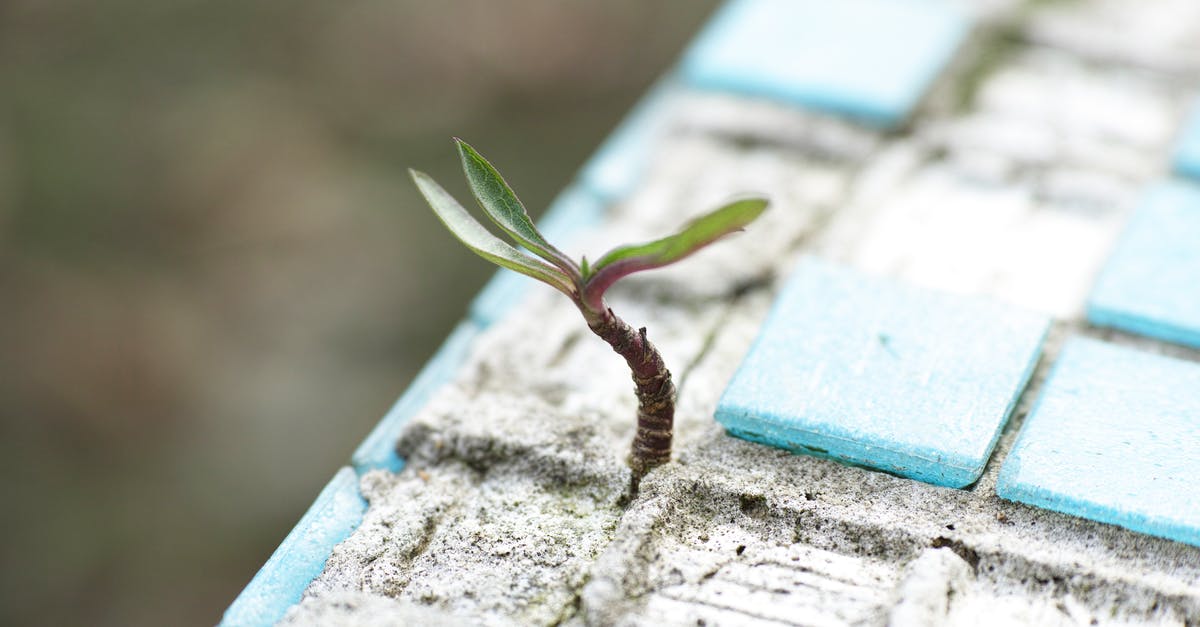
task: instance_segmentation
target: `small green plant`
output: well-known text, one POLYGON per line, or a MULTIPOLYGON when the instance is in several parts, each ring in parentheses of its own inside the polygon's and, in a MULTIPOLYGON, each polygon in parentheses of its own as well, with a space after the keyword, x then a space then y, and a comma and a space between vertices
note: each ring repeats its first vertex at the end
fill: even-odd
POLYGON ((617 316, 605 303, 604 294, 617 280, 635 272, 662 267, 682 259, 726 235, 741 229, 763 213, 768 201, 758 198, 737 200, 691 221, 673 235, 643 244, 618 246, 590 264, 585 257, 578 264, 545 240, 532 221, 522 203, 495 168, 467 143, 455 138, 469 186, 484 212, 502 231, 540 260, 499 239, 469 215, 468 211, 425 173, 409 170, 417 186, 444 225, 471 250, 490 262, 542 281, 566 295, 581 312, 590 329, 623 357, 631 370, 638 402, 637 428, 628 462, 632 471, 631 494, 636 494, 640 479, 651 469, 670 461, 676 388, 659 352, 647 338, 645 327, 636 330, 617 316))

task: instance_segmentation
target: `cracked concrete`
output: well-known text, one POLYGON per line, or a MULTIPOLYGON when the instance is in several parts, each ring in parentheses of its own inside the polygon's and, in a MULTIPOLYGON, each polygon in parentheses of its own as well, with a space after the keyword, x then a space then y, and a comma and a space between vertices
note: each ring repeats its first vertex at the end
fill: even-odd
POLYGON ((952 72, 949 79, 974 81, 968 102, 955 104, 944 86, 904 132, 887 135, 757 101, 705 93, 683 97, 642 187, 612 209, 605 225, 580 240, 590 258, 614 243, 660 236, 693 215, 738 194, 765 193, 773 204, 760 222, 676 267, 628 279, 612 291, 609 304, 632 325, 645 326, 679 381, 675 461, 648 474, 635 501, 623 502, 635 402, 624 364, 589 333, 572 305, 551 290, 534 288, 517 310, 480 335, 459 374, 412 421, 398 446, 409 464, 398 476, 376 471, 361 478, 369 509, 359 530, 340 546, 284 623, 294 625, 478 624, 607 625, 1200 625, 1200 549, 1002 500, 993 493, 998 471, 1064 337, 1075 332, 1200 362, 1200 351, 1089 327, 1081 318, 1083 298, 1143 185, 1164 175, 1170 143, 1191 97, 1200 91, 1200 72, 1172 55, 1200 46, 1200 31, 1177 28, 1159 42, 1142 24, 1102 51, 1080 34, 1117 25, 1140 4, 1100 1, 1048 3, 985 2, 987 17, 977 39, 1003 29, 1004 54, 952 72), (765 318, 778 284, 800 254, 815 254, 900 280, 1019 304, 1057 316, 1043 359, 980 480, 966 490, 948 489, 752 444, 726 435, 712 419, 717 400, 765 318))

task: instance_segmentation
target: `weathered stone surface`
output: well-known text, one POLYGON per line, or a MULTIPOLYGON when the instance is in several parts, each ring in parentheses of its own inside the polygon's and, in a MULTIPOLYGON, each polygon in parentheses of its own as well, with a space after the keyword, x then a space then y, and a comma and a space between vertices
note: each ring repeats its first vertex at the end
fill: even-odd
POLYGON ((620 502, 629 478, 624 459, 633 429, 633 386, 620 359, 590 335, 573 307, 552 290, 535 287, 514 314, 501 318, 474 340, 468 362, 413 420, 400 443, 409 465, 399 474, 369 473, 361 483, 370 506, 360 530, 343 543, 287 620, 291 624, 561 624, 580 625, 977 624, 981 616, 997 624, 1182 624, 1200 615, 1200 549, 996 498, 997 473, 1066 336, 1080 334, 1198 362, 1200 351, 1085 325, 1083 300, 1143 185, 1165 174, 1172 141, 1200 80, 1188 70, 1195 21, 1169 25, 1161 39, 1134 12, 1141 3, 1100 0, 1052 4, 1029 12, 1002 0, 985 4, 975 45, 1003 39, 1008 47, 953 73, 970 88, 918 111, 904 132, 884 134, 734 96, 686 94, 671 101, 670 127, 645 150, 652 156, 635 189, 610 207, 604 225, 577 241, 592 260, 614 244, 658 237, 735 194, 766 194, 773 204, 759 223, 674 268, 629 279, 612 291, 609 304, 633 325, 647 327, 679 383, 675 462, 650 472, 634 502, 620 502), (947 489, 729 438, 712 419, 717 400, 755 338, 786 272, 801 254, 812 254, 918 285, 994 298, 1057 316, 1042 359, 979 481, 968 490, 947 489), (1113 24, 1123 42, 1107 52, 1089 38, 1113 24), (1004 29, 1008 36, 989 39, 988 29, 1004 29))
POLYGON ((1124 64, 1194 77, 1200 74, 1200 5, 1188 0, 1143 0, 1131 3, 1120 0, 1090 0, 1081 1, 1046 3, 1035 10, 1027 29, 1028 36, 1035 41, 1064 49, 1092 61, 1108 64, 1124 64))
MULTIPOLYGON (((595 416, 566 417, 536 397, 482 394, 468 398, 452 386, 410 424, 399 446, 408 466, 398 476, 380 470, 364 475, 360 485, 371 506, 356 535, 333 551, 323 574, 308 589, 309 602, 289 618, 295 624, 318 623, 346 589, 403 602, 404 606, 432 608, 449 616, 469 617, 471 624, 518 625, 552 623, 574 612, 574 600, 595 557, 610 543, 621 512, 618 502, 628 481, 628 470, 613 456, 611 443, 594 429, 595 416), (330 594, 330 603, 314 602, 330 594)), ((369 612, 379 605, 367 602, 369 612)))

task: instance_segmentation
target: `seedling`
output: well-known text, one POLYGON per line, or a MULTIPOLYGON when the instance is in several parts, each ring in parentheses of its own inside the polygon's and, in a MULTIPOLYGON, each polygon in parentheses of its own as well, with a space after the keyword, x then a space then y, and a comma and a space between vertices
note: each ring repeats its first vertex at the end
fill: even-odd
POLYGON ((590 329, 623 357, 631 370, 638 402, 637 428, 628 462, 632 471, 631 494, 636 494, 639 481, 649 470, 670 460, 676 391, 670 373, 657 349, 647 338, 645 327, 636 330, 614 314, 604 301, 605 292, 618 280, 635 272, 662 267, 682 259, 726 235, 742 229, 765 211, 767 200, 756 198, 734 201, 687 223, 677 234, 643 244, 618 246, 590 264, 585 257, 578 264, 545 240, 532 221, 522 203, 494 167, 468 144, 455 138, 469 186, 484 212, 505 234, 540 259, 527 255, 489 232, 437 183, 424 173, 409 170, 417 186, 444 225, 473 252, 495 264, 537 279, 564 293, 581 312, 590 329))

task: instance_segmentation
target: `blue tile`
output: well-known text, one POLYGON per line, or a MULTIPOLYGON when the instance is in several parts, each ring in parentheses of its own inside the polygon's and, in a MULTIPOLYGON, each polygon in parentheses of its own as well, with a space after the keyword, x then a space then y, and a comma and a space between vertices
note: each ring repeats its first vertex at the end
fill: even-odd
POLYGON ((607 203, 623 200, 636 189, 649 166, 656 144, 669 128, 671 110, 679 88, 672 76, 662 78, 642 99, 601 145, 580 171, 578 178, 583 186, 607 203))
POLYGON ((427 363, 391 409, 376 426, 353 454, 352 465, 360 473, 375 469, 385 469, 397 473, 403 468, 404 462, 396 453, 395 446, 401 432, 408 420, 427 403, 437 389, 452 379, 468 355, 472 342, 479 332, 479 328, 471 322, 464 322, 459 324, 434 355, 427 363))
POLYGON ((988 300, 933 292, 873 277, 811 259, 803 260, 783 290, 761 332, 719 402, 715 418, 736 436, 801 453, 815 454, 944 486, 962 487, 977 480, 999 434, 1036 363, 1049 322, 1046 317, 988 300))
POLYGON ((774 99, 858 119, 873 126, 891 129, 904 121, 951 58, 971 28, 965 14, 944 1, 932 0, 733 0, 720 11, 685 55, 681 71, 686 82, 699 88, 731 91, 774 99))
POLYGON ((353 469, 344 466, 320 493, 313 504, 264 565, 226 611, 220 624, 225 627, 264 626, 274 625, 283 617, 288 608, 300 601, 303 592, 314 578, 321 573, 328 558, 335 546, 349 536, 359 526, 367 506, 359 493, 357 476, 353 469))
POLYGON ((1200 179, 1200 104, 1197 104, 1192 113, 1190 118, 1176 147, 1175 160, 1175 170, 1182 175, 1200 179))
POLYGON ((1088 318, 1094 324, 1113 327, 1154 338, 1200 348, 1200 186, 1178 182, 1157 185, 1147 191, 1117 244, 1091 293, 1088 304, 1088 318))
POLYGON ((1000 497, 1200 546, 1200 433, 1200 365, 1082 338, 1073 338, 1064 347, 1037 403, 1003 465, 996 489, 1000 497))
MULTIPOLYGON (((606 206, 598 197, 579 186, 572 186, 560 194, 538 222, 538 227, 548 241, 574 257, 570 245, 585 230, 600 224, 603 219, 606 206)), ((536 280, 502 268, 490 280, 472 302, 469 308, 469 316, 472 321, 485 328, 503 316, 516 305, 531 287, 542 285, 536 280)))

